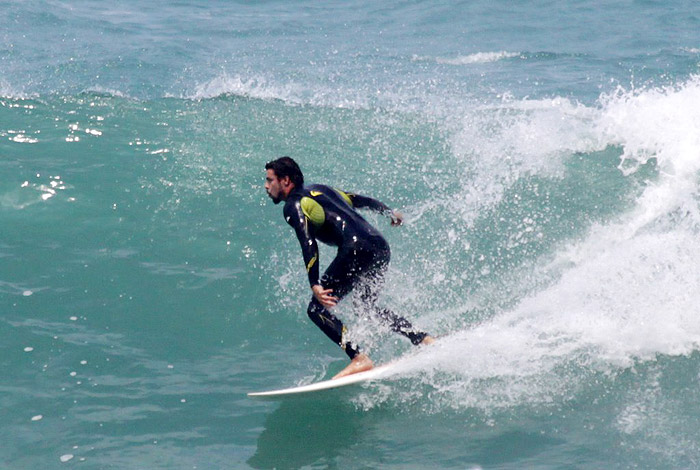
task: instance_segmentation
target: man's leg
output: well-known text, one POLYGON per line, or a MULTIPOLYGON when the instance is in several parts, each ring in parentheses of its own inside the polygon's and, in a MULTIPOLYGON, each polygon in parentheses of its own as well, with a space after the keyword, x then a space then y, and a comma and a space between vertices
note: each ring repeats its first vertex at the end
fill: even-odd
POLYGON ((314 298, 313 298, 309 305, 308 314, 311 319, 328 337, 342 348, 351 360, 350 364, 332 378, 339 378, 348 375, 372 369, 374 364, 366 354, 360 352, 358 347, 352 343, 344 339, 345 328, 340 320, 325 308, 314 298))
MULTIPOLYGON (((335 259, 333 260, 320 280, 321 285, 326 289, 332 289, 332 295, 340 300, 352 290, 358 274, 354 257, 352 252, 339 252, 335 259)), ((307 312, 310 318, 332 341, 342 347, 352 361, 359 353, 359 347, 344 340, 345 328, 342 322, 319 302, 316 298, 312 297, 307 312)))
POLYGON ((351 360, 355 358, 359 353, 359 348, 350 342, 345 341, 344 336, 346 330, 342 322, 328 310, 322 306, 318 300, 314 297, 309 304, 307 312, 309 317, 332 341, 340 346, 344 350, 351 360))
MULTIPOLYGON (((370 358, 365 354, 360 352, 358 347, 344 339, 345 328, 340 320, 320 304, 314 296, 309 305, 308 314, 311 319, 332 341, 341 346, 351 360, 350 364, 332 378, 338 378, 355 373, 365 371, 374 367, 370 358)), ((340 300, 352 290, 358 278, 359 272, 356 256, 357 251, 340 251, 319 281, 324 288, 333 290, 332 294, 340 300)))

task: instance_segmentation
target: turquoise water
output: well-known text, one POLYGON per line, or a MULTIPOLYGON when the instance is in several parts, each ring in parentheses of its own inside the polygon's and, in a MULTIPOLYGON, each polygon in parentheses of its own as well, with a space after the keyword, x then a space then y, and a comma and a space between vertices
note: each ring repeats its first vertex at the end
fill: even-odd
MULTIPOLYGON (((700 466, 700 8, 696 2, 426 2, 149 2, 0 2, 4 19, 0 40, 0 468, 173 469, 314 469, 318 468, 445 469, 686 469, 700 466), (297 240, 263 190, 264 162, 286 153, 299 161, 307 179, 374 196, 404 211, 407 223, 398 229, 370 214, 392 245, 393 258, 382 302, 444 339, 407 360, 390 380, 303 400, 279 403, 248 400, 245 393, 320 380, 345 366, 345 358, 305 316, 309 293, 297 240)), ((380 363, 414 350, 403 339, 355 313, 351 302, 337 306, 353 334, 380 363)), ((321 266, 329 264, 334 250, 322 246, 321 266)))

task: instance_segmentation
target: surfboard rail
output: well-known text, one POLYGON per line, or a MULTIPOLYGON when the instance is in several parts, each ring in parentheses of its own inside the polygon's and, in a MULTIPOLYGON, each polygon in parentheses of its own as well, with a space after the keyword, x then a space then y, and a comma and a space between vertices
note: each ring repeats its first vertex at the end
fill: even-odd
POLYGON ((382 378, 387 375, 395 364, 389 363, 384 365, 376 367, 370 370, 353 374, 336 379, 331 379, 300 386, 268 391, 247 393, 247 396, 254 398, 280 398, 292 396, 296 396, 312 392, 337 388, 382 378))

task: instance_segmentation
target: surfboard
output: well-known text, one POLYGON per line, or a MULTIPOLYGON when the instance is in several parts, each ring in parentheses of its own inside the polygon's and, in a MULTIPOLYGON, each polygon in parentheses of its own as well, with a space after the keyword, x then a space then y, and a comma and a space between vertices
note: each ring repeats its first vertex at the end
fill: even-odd
POLYGON ((248 393, 248 397, 268 399, 282 399, 294 396, 301 396, 308 393, 337 388, 374 380, 380 379, 389 375, 391 370, 396 363, 395 361, 390 363, 376 367, 370 370, 353 374, 336 379, 332 379, 301 386, 294 387, 277 390, 248 393))

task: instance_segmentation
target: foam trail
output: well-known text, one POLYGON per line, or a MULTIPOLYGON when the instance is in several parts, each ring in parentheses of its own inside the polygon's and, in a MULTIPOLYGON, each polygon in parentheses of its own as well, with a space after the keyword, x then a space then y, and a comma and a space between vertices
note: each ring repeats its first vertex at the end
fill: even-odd
MULTIPOLYGON (((473 328, 450 336, 406 365, 403 372, 412 375, 419 374, 435 391, 441 406, 486 408, 550 402, 563 395, 571 395, 586 384, 588 373, 615 373, 639 362, 652 361, 660 355, 687 355, 700 349, 700 221, 698 179, 700 159, 700 81, 696 78, 678 87, 616 93, 602 98, 597 118, 591 122, 601 142, 622 147, 621 171, 631 174, 652 157, 661 171, 657 180, 648 183, 632 210, 609 223, 594 225, 583 239, 560 249, 552 262, 541 264, 534 276, 556 273, 552 284, 523 299, 513 308, 473 328)), ((402 398, 410 400, 410 392, 402 398)))

